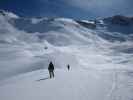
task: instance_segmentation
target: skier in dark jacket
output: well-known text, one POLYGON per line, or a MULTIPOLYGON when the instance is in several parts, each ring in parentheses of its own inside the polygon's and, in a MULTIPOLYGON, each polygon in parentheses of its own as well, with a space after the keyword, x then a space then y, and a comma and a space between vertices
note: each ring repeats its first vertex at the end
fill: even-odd
POLYGON ((68 63, 67 67, 68 71, 70 69, 70 65, 68 63))
POLYGON ((52 62, 50 62, 48 67, 50 78, 54 77, 54 66, 52 62))

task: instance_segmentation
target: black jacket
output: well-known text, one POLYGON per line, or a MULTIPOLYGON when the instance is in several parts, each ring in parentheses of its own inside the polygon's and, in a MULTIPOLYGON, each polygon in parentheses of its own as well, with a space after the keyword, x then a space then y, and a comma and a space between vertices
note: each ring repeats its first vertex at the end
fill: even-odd
POLYGON ((54 69, 54 66, 52 62, 51 61, 48 67, 48 70, 51 71, 55 70, 54 69))

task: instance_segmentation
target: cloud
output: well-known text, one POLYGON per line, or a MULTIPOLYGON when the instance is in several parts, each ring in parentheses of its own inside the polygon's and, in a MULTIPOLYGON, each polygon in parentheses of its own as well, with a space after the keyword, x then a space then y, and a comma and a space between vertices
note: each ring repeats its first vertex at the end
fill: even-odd
POLYGON ((94 13, 96 15, 103 15, 107 16, 109 15, 120 14, 133 15, 133 10, 130 9, 133 9, 133 5, 132 7, 133 1, 131 0, 64 0, 66 3, 73 6, 81 9, 85 11, 94 13))
POLYGON ((77 7, 83 8, 83 9, 87 10, 87 8, 98 8, 96 7, 101 8, 103 8, 104 10, 105 7, 109 8, 113 6, 117 6, 116 5, 119 7, 124 5, 125 7, 127 3, 128 5, 128 2, 131 0, 64 0, 65 2, 77 7))
POLYGON ((12 11, 18 14, 18 15, 25 16, 40 16, 57 17, 66 17, 82 19, 86 19, 100 17, 104 17, 111 16, 119 14, 125 15, 129 15, 133 16, 133 8, 132 3, 133 5, 133 0, 27 0, 4 0, 9 2, 0 2, 0 9, 6 9, 10 11, 12 11))

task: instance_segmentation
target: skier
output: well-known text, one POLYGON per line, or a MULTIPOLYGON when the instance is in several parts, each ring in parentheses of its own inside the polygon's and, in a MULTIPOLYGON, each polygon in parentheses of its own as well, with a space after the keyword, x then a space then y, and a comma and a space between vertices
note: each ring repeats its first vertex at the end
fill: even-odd
POLYGON ((51 79, 53 77, 54 79, 54 66, 52 62, 52 60, 49 64, 48 69, 50 77, 51 79))
POLYGON ((67 67, 68 71, 70 69, 70 65, 68 63, 67 67))
POLYGON ((47 45, 46 47, 45 45, 44 49, 48 49, 47 45))

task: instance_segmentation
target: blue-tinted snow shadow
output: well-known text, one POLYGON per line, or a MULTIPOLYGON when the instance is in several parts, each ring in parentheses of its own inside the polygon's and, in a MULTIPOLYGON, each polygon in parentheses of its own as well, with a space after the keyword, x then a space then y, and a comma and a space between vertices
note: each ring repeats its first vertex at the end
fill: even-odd
POLYGON ((41 81, 46 80, 51 78, 47 77, 46 78, 42 78, 38 80, 35 81, 41 81))

